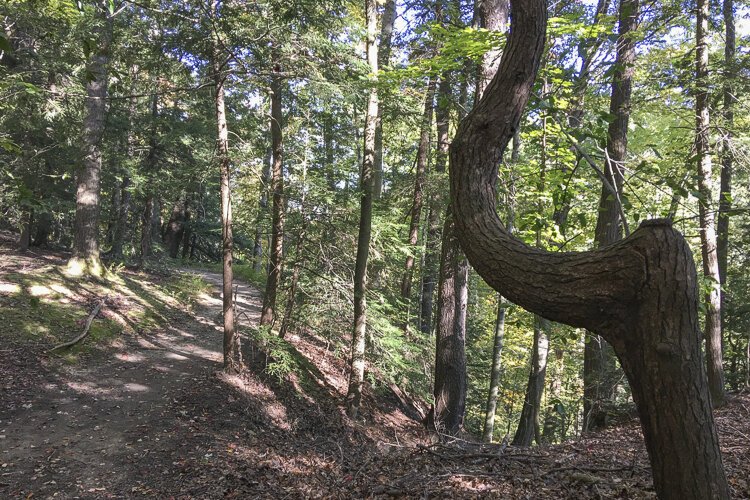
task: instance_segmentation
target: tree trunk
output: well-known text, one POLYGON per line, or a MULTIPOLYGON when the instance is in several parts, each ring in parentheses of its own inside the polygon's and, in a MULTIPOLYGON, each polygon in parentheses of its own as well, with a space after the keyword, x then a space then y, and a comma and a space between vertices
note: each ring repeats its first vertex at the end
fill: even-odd
POLYGON ((29 250, 31 242, 32 209, 25 207, 22 209, 21 222, 21 232, 19 238, 18 248, 19 252, 23 253, 29 250))
MULTIPOLYGON (((383 69, 389 64, 391 55, 392 41, 392 36, 396 14, 396 0, 385 0, 381 23, 380 39, 378 49, 378 68, 383 69)), ((384 175, 383 168, 383 140, 382 117, 382 109, 379 105, 376 123, 375 140, 375 159, 373 177, 373 195, 374 199, 379 200, 382 194, 384 175)))
POLYGON ((415 260, 413 254, 417 245, 424 201, 423 191, 428 160, 430 153, 430 133, 432 124, 435 90, 436 83, 434 78, 430 77, 427 88, 424 110, 422 120, 420 137, 417 154, 413 197, 412 202, 410 227, 408 241, 411 251, 406 260, 404 273, 401 285, 401 299, 407 306, 404 321, 404 330, 407 331, 409 323, 408 316, 413 276, 413 269, 415 260))
MULTIPOLYGON (((502 351, 504 339, 506 311, 509 305, 503 296, 498 294, 498 306, 494 333, 493 350, 493 359, 491 368, 489 392, 485 410, 485 417, 483 433, 483 440, 488 443, 492 442, 494 431, 494 424, 500 380, 502 369, 502 351)), ((509 234, 513 233, 515 221, 515 187, 514 172, 511 172, 510 179, 508 183, 508 192, 506 201, 507 211, 506 228, 509 234)), ((511 159, 511 165, 518 164, 520 151, 520 131, 516 131, 513 140, 511 159)))
POLYGON ((174 203, 170 218, 167 224, 166 231, 164 235, 163 241, 167 248, 171 258, 177 258, 179 253, 179 249, 183 239, 188 210, 188 200, 184 191, 178 200, 174 203))
POLYGON ((440 214, 445 210, 446 201, 443 194, 445 190, 443 177, 446 171, 449 143, 449 132, 451 81, 449 72, 444 72, 440 79, 437 95, 437 103, 435 111, 437 134, 437 146, 433 177, 437 186, 429 194, 429 210, 425 254, 425 259, 423 270, 422 296, 420 318, 420 330, 425 335, 430 335, 432 331, 434 292, 437 281, 440 258, 441 228, 440 214))
POLYGON ((269 267, 260 322, 261 325, 273 325, 275 318, 276 299, 281 280, 283 260, 284 218, 284 184, 283 161, 283 141, 282 128, 283 124, 282 105, 282 78, 276 74, 271 81, 271 128, 273 159, 271 183, 272 197, 272 233, 270 249, 269 267))
POLYGON ((253 268, 256 273, 260 273, 263 268, 263 246, 264 222, 268 209, 268 185, 271 175, 271 168, 273 156, 273 148, 269 145, 264 160, 261 181, 261 191, 256 222, 256 230, 253 249, 253 268))
MULTIPOLYGON (((735 61, 736 45, 735 17, 734 12, 734 0, 723 0, 723 11, 725 27, 724 77, 723 100, 723 107, 722 162, 720 180, 719 206, 717 228, 717 254, 721 288, 721 310, 725 312, 728 292, 727 283, 729 230, 729 221, 732 204, 733 148, 734 108, 734 84, 736 77, 735 61)), ((726 314, 722 314, 722 331, 726 330, 726 314)))
POLYGON ((112 20, 108 12, 107 2, 100 1, 95 4, 96 22, 95 33, 97 46, 93 49, 86 66, 86 74, 90 75, 86 84, 85 111, 83 121, 83 163, 77 174, 76 209, 72 257, 68 264, 68 270, 73 274, 86 274, 101 275, 104 271, 99 258, 99 235, 100 191, 102 156, 100 145, 105 128, 108 75, 107 70, 112 34, 112 20))
POLYGON ((488 398, 485 409, 485 418, 482 438, 484 442, 491 443, 493 439, 495 415, 496 411, 500 380, 502 369, 502 352, 504 340, 506 308, 509 306, 502 296, 498 294, 498 302, 496 319, 494 331, 493 352, 493 357, 488 398))
MULTIPOLYGON (((225 372, 236 373, 242 370, 242 361, 238 336, 235 327, 235 310, 233 298, 233 254, 232 213, 230 179, 230 160, 228 146, 228 129, 224 102, 227 60, 215 39, 211 60, 215 90, 215 106, 217 130, 217 156, 220 172, 221 216, 222 228, 222 255, 223 271, 222 275, 223 327, 224 331, 223 342, 223 367, 225 372)), ((214 20, 218 18, 219 0, 213 0, 211 13, 214 20)), ((211 38, 218 37, 218 33, 213 33, 211 38)))
POLYGON ((628 239, 592 252, 550 253, 530 248, 506 233, 494 209, 497 166, 507 145, 517 129, 538 70, 544 47, 547 11, 543 0, 512 0, 513 24, 501 65, 478 105, 460 124, 451 149, 451 199, 456 212, 456 230, 470 262, 488 284, 515 303, 546 318, 599 333, 613 345, 633 390, 653 471, 655 489, 660 498, 729 498, 729 489, 723 469, 706 380, 697 321, 697 278, 690 250, 682 236, 665 220, 646 221, 628 239))
MULTIPOLYGON (((306 189, 303 187, 301 194, 299 211, 302 220, 295 250, 295 257, 285 310, 279 333, 280 339, 285 337, 292 320, 301 270, 304 265, 305 254, 304 249, 308 224, 308 219, 305 213, 306 205, 306 189)), ((301 182, 304 187, 307 180, 307 157, 305 157, 302 164, 302 177, 301 182)), ((306 143, 305 151, 309 151, 309 139, 306 143)))
POLYGON ((534 315, 534 335, 531 365, 531 370, 528 381, 525 398, 517 430, 512 442, 514 446, 529 447, 534 439, 537 444, 541 444, 539 428, 539 416, 542 396, 544 391, 549 343, 547 332, 549 327, 549 322, 539 316, 534 315))
MULTIPOLYGON (((601 188, 594 242, 597 249, 614 243, 622 239, 621 198, 624 183, 623 166, 626 158, 631 100, 632 80, 635 67, 635 42, 632 35, 637 28, 639 13, 639 0, 620 0, 618 36, 609 110, 611 118, 608 128, 606 151, 605 174, 607 181, 617 192, 616 196, 603 184, 601 188)), ((602 339, 595 335, 585 343, 584 354, 584 413, 583 428, 584 432, 604 428, 607 420, 607 402, 613 398, 617 375, 616 364, 612 348, 602 339)))
MULTIPOLYGON (((373 194, 373 180, 375 156, 375 136, 379 104, 376 83, 372 81, 365 120, 364 141, 364 153, 359 185, 361 200, 359 229, 354 279, 354 323, 352 340, 349 381, 347 395, 347 414, 352 418, 356 418, 360 407, 365 367, 365 350, 367 330, 367 311, 366 302, 367 280, 367 265, 371 235, 373 194)), ((365 0, 365 7, 367 28, 366 55, 371 73, 377 76, 378 66, 376 32, 377 21, 376 0, 365 0)))
MULTIPOLYGON (((152 248, 153 236, 159 232, 154 230, 153 225, 153 220, 159 210, 153 194, 153 187, 147 184, 146 191, 146 199, 141 217, 140 258, 141 264, 152 255, 152 248)), ((158 94, 153 94, 150 105, 151 121, 151 127, 149 141, 149 149, 145 161, 144 169, 148 184, 152 184, 157 163, 158 133, 158 94)))
POLYGON ((710 290, 705 294, 705 330, 707 370, 709 387, 714 407, 722 406, 725 400, 724 377, 722 363, 721 298, 719 266, 717 252, 717 240, 712 198, 715 181, 712 170, 712 163, 710 154, 710 125, 708 91, 708 30, 709 4, 708 0, 698 0, 697 7, 696 34, 696 131, 695 144, 698 174, 699 208, 699 217, 701 228, 701 249, 704 277, 711 282, 710 290))

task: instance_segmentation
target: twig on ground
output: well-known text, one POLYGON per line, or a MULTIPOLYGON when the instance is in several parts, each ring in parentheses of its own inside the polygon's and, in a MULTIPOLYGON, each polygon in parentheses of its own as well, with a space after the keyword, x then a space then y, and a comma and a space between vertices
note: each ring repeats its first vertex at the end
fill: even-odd
POLYGON ((72 340, 58 345, 50 349, 48 352, 52 352, 61 349, 70 347, 76 344, 85 338, 89 333, 92 322, 99 312, 104 304, 106 303, 107 297, 105 297, 98 302, 95 307, 87 318, 83 332, 79 336, 72 340))

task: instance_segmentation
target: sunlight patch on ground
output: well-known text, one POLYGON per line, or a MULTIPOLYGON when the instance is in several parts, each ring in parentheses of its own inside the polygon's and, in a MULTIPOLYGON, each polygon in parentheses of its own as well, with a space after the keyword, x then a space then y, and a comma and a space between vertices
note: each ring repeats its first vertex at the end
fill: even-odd
POLYGON ((107 396, 112 394, 113 390, 112 388, 105 388, 99 387, 95 384, 91 382, 81 382, 71 381, 67 383, 68 387, 80 393, 92 396, 107 396))
POLYGON ((189 359, 188 357, 172 352, 167 352, 165 355, 166 358, 176 360, 183 361, 189 359))
POLYGON ((141 384, 135 383, 125 383, 123 386, 125 389, 131 392, 148 392, 151 390, 146 386, 141 384))
POLYGON ((115 356, 118 360, 129 362, 142 362, 146 360, 145 356, 139 353, 116 353, 115 356))
POLYGON ((44 285, 33 285, 28 287, 28 291, 31 296, 38 297, 45 296, 52 293, 52 290, 48 287, 44 285))
POLYGON ((0 283, 0 293, 15 294, 20 293, 21 291, 21 287, 17 284, 10 283, 6 283, 2 282, 4 283, 0 283))
POLYGON ((241 392, 264 403, 262 406, 263 411, 275 426, 283 430, 292 430, 288 420, 286 408, 281 404, 276 401, 277 396, 270 388, 261 382, 253 378, 244 378, 240 376, 230 375, 220 372, 216 376, 224 382, 237 389, 241 392))

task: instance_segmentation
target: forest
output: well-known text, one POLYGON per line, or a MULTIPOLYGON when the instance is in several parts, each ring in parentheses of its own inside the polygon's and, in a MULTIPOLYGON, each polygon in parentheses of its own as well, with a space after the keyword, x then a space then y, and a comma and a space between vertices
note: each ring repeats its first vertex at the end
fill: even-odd
POLYGON ((498 498, 750 498, 750 142, 750 1, 736 0, 0 0, 0 497, 11 498, 493 497, 498 498))

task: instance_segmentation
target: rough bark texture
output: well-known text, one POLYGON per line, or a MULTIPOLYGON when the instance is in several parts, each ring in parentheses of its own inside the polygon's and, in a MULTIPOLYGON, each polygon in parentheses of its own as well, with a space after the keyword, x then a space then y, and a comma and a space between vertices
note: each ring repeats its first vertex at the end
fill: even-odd
MULTIPOLYGON (((408 238, 408 244, 415 252, 418 239, 424 201, 424 187, 426 171, 430 152, 430 134, 432 123, 436 82, 434 78, 430 78, 428 83, 422 120, 417 155, 413 197, 412 202, 410 226, 408 238)), ((401 285, 401 299, 408 304, 410 300, 415 259, 412 252, 406 258, 404 273, 401 285)), ((405 322, 408 329, 408 309, 405 322)))
MULTIPOLYGON (((507 28, 508 18, 510 11, 510 0, 477 0, 476 5, 476 10, 479 17, 479 26, 491 31, 505 32, 507 28)), ((475 93, 475 102, 477 102, 499 67, 502 51, 500 48, 488 50, 483 56, 481 62, 478 66, 475 93)))
MULTIPOLYGON (((224 84, 226 79, 226 59, 219 47, 218 41, 214 40, 212 59, 212 70, 215 88, 215 107, 217 130, 217 139, 216 148, 220 174, 221 213, 222 231, 222 264, 223 338, 223 368, 225 372, 234 373, 241 371, 242 367, 239 339, 235 327, 235 310, 233 296, 233 254, 232 213, 230 179, 230 163, 228 137, 228 130, 224 98, 225 94, 224 84)), ((213 0, 212 5, 212 15, 215 20, 218 16, 219 0, 213 0)), ((214 33, 215 38, 219 35, 214 33)))
POLYGON ((102 159, 100 144, 104 132, 106 116, 106 104, 108 77, 107 70, 112 34, 112 20, 109 15, 106 2, 97 2, 95 7, 96 17, 95 31, 96 46, 89 57, 86 67, 86 73, 90 76, 86 84, 86 97, 84 101, 85 110, 83 121, 83 163, 77 174, 76 209, 72 255, 69 265, 70 271, 77 274, 81 273, 98 275, 103 272, 99 256, 99 243, 98 232, 100 208, 100 190, 102 159))
POLYGON ((525 398, 518 426, 512 442, 513 445, 527 447, 531 445, 532 441, 536 440, 537 444, 541 444, 539 428, 539 416, 541 403, 545 382, 549 344, 549 339, 547 333, 549 322, 535 314, 534 319, 534 334, 531 364, 531 369, 528 380, 525 398))
POLYGON ((512 5, 513 25, 500 68, 475 109, 461 122, 451 148, 451 195, 456 214, 457 232, 471 264, 489 284, 513 302, 548 319, 587 329, 601 335, 613 345, 630 383, 638 410, 652 467, 656 493, 662 498, 729 498, 729 494, 712 413, 698 331, 696 273, 689 246, 667 220, 647 221, 627 239, 596 251, 576 253, 550 253, 531 248, 508 235, 494 210, 497 164, 517 128, 535 78, 543 50, 546 22, 546 3, 541 0, 513 0, 512 5))
POLYGON ((269 270, 267 278, 260 325, 272 325, 275 319, 276 300, 281 281, 283 261, 284 215, 284 184, 283 161, 283 142, 282 127, 283 123, 282 106, 282 77, 274 76, 271 85, 271 128, 273 159, 271 174, 272 206, 272 230, 269 261, 269 270))
POLYGON ((465 408, 466 390, 465 326, 466 307, 461 298, 467 295, 466 278, 468 267, 460 264, 465 261, 455 234, 455 223, 449 207, 444 226, 440 266, 440 275, 437 305, 436 348, 434 391, 434 419, 437 430, 442 433, 457 434, 462 428, 465 408))
MULTIPOLYGON (((349 381, 347 395, 347 414, 352 418, 358 417, 364 379, 365 363, 365 350, 367 330, 367 311, 366 302, 367 280, 367 266, 371 236, 373 193, 373 176, 375 157, 375 134, 379 103, 377 87, 373 84, 369 96, 365 121, 363 157, 359 186, 361 199, 359 229, 354 279, 354 323, 352 339, 349 381)), ((367 26, 366 57, 372 74, 377 75, 378 66, 376 34, 377 21, 376 0, 365 0, 365 7, 367 26)))
POLYGON ((699 208, 699 217, 701 228, 701 249, 704 277, 711 280, 712 284, 704 299, 706 308, 704 333, 706 344, 706 357, 709 386, 714 407, 722 406, 725 400, 724 379, 722 359, 721 300, 719 265, 717 250, 717 240, 714 211, 713 194, 715 181, 713 173, 710 146, 710 124, 708 90, 708 30, 709 4, 708 0, 698 0, 697 7, 696 34, 696 94, 695 98, 696 120, 696 130, 695 145, 698 174, 699 208))
MULTIPOLYGON (((623 168, 627 153, 628 131, 631 104, 632 80, 635 67, 635 41, 632 36, 637 27, 639 12, 639 0, 621 0, 619 11, 618 33, 609 112, 612 118, 608 126, 605 167, 604 171, 607 181, 616 190, 616 196, 603 184, 601 188, 594 242, 596 248, 604 247, 622 239, 621 198, 624 183, 623 168)), ((610 345, 599 336, 593 335, 585 342, 584 357, 584 411, 583 432, 599 429, 605 426, 607 421, 608 403, 614 396, 615 383, 618 378, 614 353, 610 345)))
MULTIPOLYGON (((382 69, 389 64, 392 50, 392 36, 396 15, 396 0, 385 0, 381 22, 381 26, 377 56, 378 64, 378 68, 382 69)), ((382 108, 379 105, 376 123, 375 138, 375 156, 373 178, 373 196, 377 201, 382 196, 383 182, 384 178, 383 165, 383 147, 382 108)))
POLYGON ((185 230, 185 224, 187 217, 187 213, 188 201, 185 193, 183 192, 178 200, 174 203, 169 220, 163 237, 163 241, 171 258, 177 258, 179 253, 179 249, 182 242, 185 230))
MULTIPOLYGON (((732 208, 733 144, 734 112, 734 84, 736 76, 735 60, 736 46, 736 37, 734 7, 734 0, 723 0, 723 13, 725 24, 724 76, 723 105, 722 161, 720 179, 719 208, 717 226, 717 251, 720 280, 722 288, 721 301, 722 311, 725 311, 728 258, 729 226, 730 212, 732 208)), ((725 314, 722 314, 722 331, 725 331, 725 314)))

